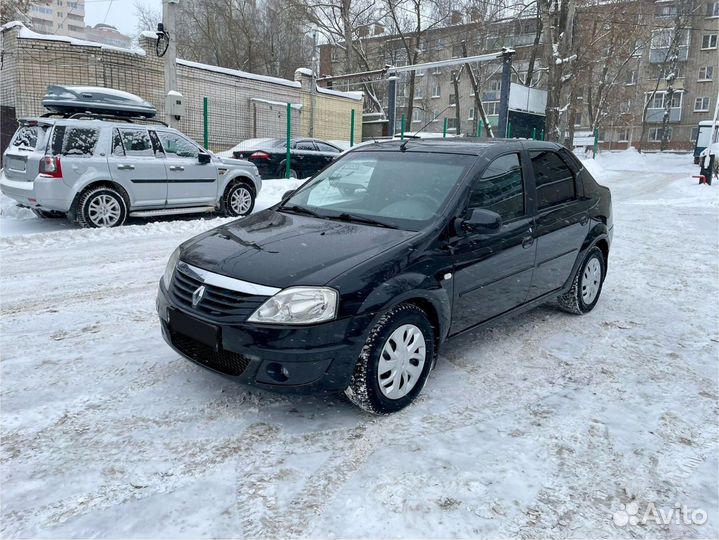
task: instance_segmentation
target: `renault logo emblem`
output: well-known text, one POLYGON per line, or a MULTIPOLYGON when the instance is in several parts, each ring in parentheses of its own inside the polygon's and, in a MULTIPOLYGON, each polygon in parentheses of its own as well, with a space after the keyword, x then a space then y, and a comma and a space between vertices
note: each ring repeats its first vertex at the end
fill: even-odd
POLYGON ((192 307, 196 307, 200 302, 203 298, 206 290, 204 284, 197 289, 193 292, 192 297, 192 307))

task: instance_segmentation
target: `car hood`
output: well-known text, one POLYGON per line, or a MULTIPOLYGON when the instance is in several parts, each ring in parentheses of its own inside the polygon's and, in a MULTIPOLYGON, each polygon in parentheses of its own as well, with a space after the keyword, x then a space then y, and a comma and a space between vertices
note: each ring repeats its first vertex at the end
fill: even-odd
POLYGON ((298 285, 325 285, 337 276, 357 266, 361 263, 417 235, 413 232, 295 215, 269 209, 209 231, 183 244, 180 259, 187 263, 217 273, 258 284, 281 288, 298 285))

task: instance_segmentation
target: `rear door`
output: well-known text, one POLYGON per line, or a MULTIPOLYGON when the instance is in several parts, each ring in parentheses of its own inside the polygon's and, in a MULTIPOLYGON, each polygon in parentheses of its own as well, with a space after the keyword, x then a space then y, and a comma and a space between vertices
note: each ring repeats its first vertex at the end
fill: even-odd
POLYGON ((217 197, 217 167, 212 163, 199 163, 198 159, 201 149, 197 144, 178 133, 158 130, 157 134, 166 156, 165 162, 168 182, 167 201, 167 207, 177 207, 215 204, 217 197))
POLYGON ((31 123, 33 124, 23 124, 19 127, 5 152, 2 165, 6 178, 13 181, 24 182, 33 182, 38 173, 40 160, 44 156, 47 134, 50 130, 48 124, 31 123))
POLYGON ((545 149, 530 149, 529 155, 536 186, 536 196, 537 212, 535 222, 535 234, 537 241, 536 263, 529 295, 529 299, 534 299, 544 294, 561 288, 569 277, 583 242, 587 235, 589 226, 588 209, 590 201, 585 199, 575 171, 556 151, 545 149))
POLYGON ((479 208, 491 210, 502 216, 502 227, 493 233, 469 233, 450 242, 454 260, 454 299, 451 330, 453 334, 501 314, 523 303, 526 299, 531 281, 535 257, 535 246, 532 233, 533 221, 530 202, 527 194, 525 173, 527 169, 522 167, 520 152, 512 152, 494 159, 485 170, 473 183, 465 216, 469 217, 474 209, 479 208))
POLYGON ((124 187, 130 195, 133 207, 141 207, 164 208, 167 197, 167 178, 164 161, 164 155, 158 144, 153 142, 146 128, 138 126, 123 128, 113 128, 112 143, 112 150, 108 158, 110 173, 113 179, 124 187))
POLYGON ((299 178, 305 178, 311 176, 316 172, 322 168, 321 163, 322 157, 317 150, 314 142, 309 139, 301 139, 297 141, 292 150, 292 167, 296 172, 299 178))
POLYGON ((61 157, 61 163, 64 182, 71 186, 91 168, 95 170, 100 174, 108 174, 104 157, 99 155, 95 157, 96 151, 100 137, 100 129, 94 126, 80 125, 71 125, 56 125, 53 130, 50 143, 49 154, 61 157))

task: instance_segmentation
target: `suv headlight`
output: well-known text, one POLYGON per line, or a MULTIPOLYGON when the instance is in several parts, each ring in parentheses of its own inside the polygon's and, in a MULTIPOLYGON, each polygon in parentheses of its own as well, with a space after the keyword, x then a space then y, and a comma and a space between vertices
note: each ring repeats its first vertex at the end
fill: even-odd
POLYGON ((174 274, 176 266, 179 260, 180 249, 179 247, 174 250, 169 259, 163 276, 163 283, 166 290, 168 290, 174 274))
POLYGON ((279 292, 266 301, 249 317, 248 322, 274 324, 311 324, 336 319, 338 303, 338 293, 335 289, 320 287, 290 287, 279 292))

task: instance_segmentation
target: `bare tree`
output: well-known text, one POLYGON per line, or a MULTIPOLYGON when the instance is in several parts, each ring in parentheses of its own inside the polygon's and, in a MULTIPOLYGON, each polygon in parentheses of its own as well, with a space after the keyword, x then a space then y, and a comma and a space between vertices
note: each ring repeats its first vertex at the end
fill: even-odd
POLYGON ((139 34, 144 31, 154 31, 157 29, 157 25, 162 19, 162 15, 161 11, 152 8, 137 0, 134 5, 134 11, 137 22, 136 25, 136 33, 139 34))
POLYGON ((0 25, 13 21, 27 19, 27 13, 30 7, 30 0, 0 0, 0 25))

